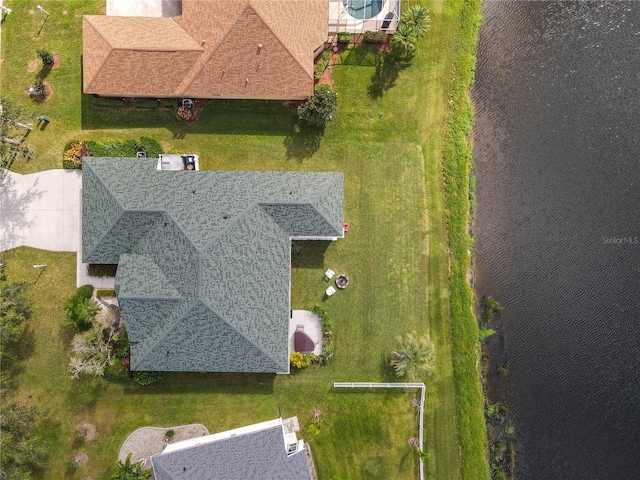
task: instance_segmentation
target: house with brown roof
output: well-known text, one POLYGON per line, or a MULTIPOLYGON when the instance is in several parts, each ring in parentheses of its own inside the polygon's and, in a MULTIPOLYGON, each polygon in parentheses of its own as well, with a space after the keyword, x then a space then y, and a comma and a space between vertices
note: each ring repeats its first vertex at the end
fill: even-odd
POLYGON ((268 99, 285 100, 304 99, 312 95, 314 86, 314 59, 328 39, 327 0, 182 0, 181 15, 170 17, 151 17, 86 15, 83 19, 83 93, 122 97, 153 97, 251 99, 268 99))

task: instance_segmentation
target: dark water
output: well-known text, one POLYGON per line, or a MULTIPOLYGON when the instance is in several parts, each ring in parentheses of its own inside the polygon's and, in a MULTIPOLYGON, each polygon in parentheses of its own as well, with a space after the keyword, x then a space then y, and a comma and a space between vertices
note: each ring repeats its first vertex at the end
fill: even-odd
POLYGON ((516 469, 518 479, 640 479, 640 2, 594 2, 488 1, 483 6, 485 21, 480 36, 477 73, 473 97, 476 108, 474 159, 477 178, 477 207, 475 223, 475 295, 491 294, 506 308, 495 327, 504 338, 493 336, 490 345, 493 352, 489 391, 492 400, 505 400, 515 421, 517 442, 516 469), (495 365, 509 365, 507 376, 495 375, 495 365))

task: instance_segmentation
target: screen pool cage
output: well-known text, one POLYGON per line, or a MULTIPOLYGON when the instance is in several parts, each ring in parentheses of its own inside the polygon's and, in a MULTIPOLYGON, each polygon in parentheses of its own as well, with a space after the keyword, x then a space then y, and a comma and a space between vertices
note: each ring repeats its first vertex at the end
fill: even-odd
POLYGON ((390 34, 396 31, 400 15, 400 0, 329 0, 329 33, 347 32, 357 34, 369 31, 384 31, 390 34))

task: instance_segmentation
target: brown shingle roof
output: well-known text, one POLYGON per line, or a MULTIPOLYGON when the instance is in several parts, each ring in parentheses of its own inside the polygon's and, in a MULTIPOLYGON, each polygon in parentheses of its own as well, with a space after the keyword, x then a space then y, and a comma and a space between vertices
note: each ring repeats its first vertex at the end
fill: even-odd
POLYGON ((152 96, 295 99, 308 97, 313 91, 313 51, 327 39, 327 0, 183 0, 182 15, 174 18, 155 18, 84 16, 84 92, 104 95, 131 96, 152 96))

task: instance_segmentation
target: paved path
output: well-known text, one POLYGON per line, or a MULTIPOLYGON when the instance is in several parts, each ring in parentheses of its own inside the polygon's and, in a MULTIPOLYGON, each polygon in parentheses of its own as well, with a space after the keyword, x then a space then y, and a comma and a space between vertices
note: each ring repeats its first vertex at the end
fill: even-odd
POLYGON ((0 181, 0 252, 20 246, 27 246, 44 250, 77 252, 79 248, 80 230, 80 195, 82 183, 81 171, 56 169, 25 175, 7 171, 4 179, 0 181))

